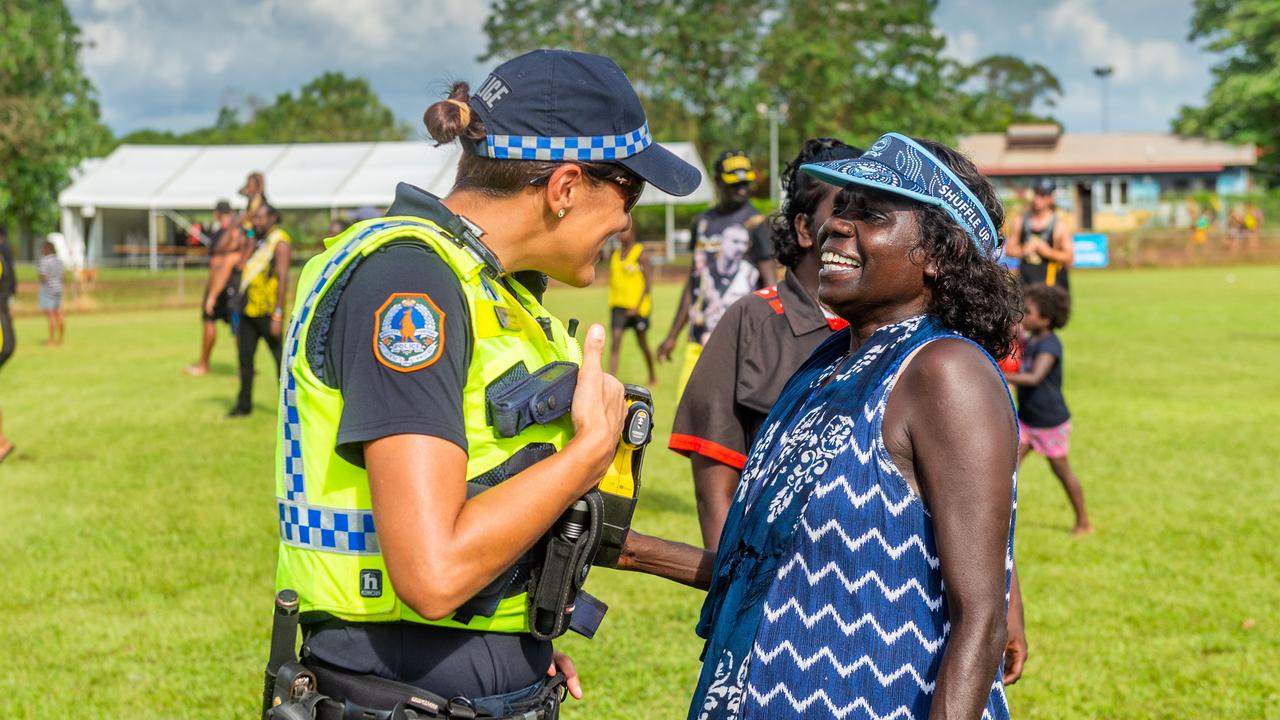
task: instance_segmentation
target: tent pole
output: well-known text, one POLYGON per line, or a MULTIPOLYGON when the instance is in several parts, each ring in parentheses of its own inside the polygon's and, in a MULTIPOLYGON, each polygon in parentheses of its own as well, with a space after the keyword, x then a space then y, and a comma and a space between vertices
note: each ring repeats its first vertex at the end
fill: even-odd
POLYGON ((158 270, 158 249, 157 214, 154 208, 148 211, 149 223, 149 266, 151 271, 154 272, 158 270))
POLYGON ((669 263, 675 259, 675 245, 674 236, 675 232, 674 213, 674 205, 669 199, 665 207, 665 224, 666 258, 669 263))

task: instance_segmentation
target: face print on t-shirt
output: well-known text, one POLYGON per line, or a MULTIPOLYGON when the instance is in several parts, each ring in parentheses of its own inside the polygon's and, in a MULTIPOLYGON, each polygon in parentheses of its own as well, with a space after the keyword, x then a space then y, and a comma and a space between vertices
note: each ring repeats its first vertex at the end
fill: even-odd
POLYGON ((759 273, 755 265, 748 257, 751 244, 751 233, 744 222, 756 214, 753 210, 751 215, 736 213, 727 217, 701 218, 698 229, 698 241, 693 260, 695 303, 692 310, 691 340, 704 344, 728 307, 756 289, 759 273))

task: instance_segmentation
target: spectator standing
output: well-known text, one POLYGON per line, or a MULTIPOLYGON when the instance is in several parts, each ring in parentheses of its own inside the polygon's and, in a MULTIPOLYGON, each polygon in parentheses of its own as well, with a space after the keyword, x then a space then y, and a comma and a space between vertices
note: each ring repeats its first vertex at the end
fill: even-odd
POLYGON ((1048 180, 1040 180, 1034 185, 1030 210, 1014 220, 1006 252, 1011 257, 1020 259, 1018 274, 1022 285, 1041 284, 1060 287, 1069 292, 1069 280, 1068 271, 1074 259, 1074 254, 1069 220, 1058 212, 1054 198, 1054 184, 1048 180))
POLYGON ((1245 243, 1248 252, 1253 253, 1259 250, 1260 240, 1260 233, 1263 223, 1263 214, 1261 209, 1255 201, 1250 201, 1246 204, 1242 221, 1245 243))
POLYGON ((255 353, 260 340, 264 340, 272 354, 279 375, 282 352, 282 335, 291 249, 289 236, 279 225, 279 212, 270 205, 262 204, 253 215, 254 249, 243 265, 239 287, 243 305, 237 335, 240 388, 236 404, 229 413, 228 417, 243 417, 252 413, 252 389, 255 372, 255 353))
MULTIPOLYGON (((16 277, 11 246, 8 243, 7 230, 0 224, 0 368, 2 368, 13 355, 16 343, 9 307, 9 303, 16 290, 16 277)), ((0 462, 4 461, 15 449, 13 443, 3 434, 2 415, 0 415, 0 462)))
POLYGON ((65 323, 62 311, 64 266, 58 257, 53 242, 45 240, 42 246, 42 255, 37 264, 40 281, 39 297, 39 308, 46 315, 49 331, 49 337, 45 344, 49 346, 62 344, 65 338, 65 323))
POLYGON ((647 335, 652 307, 652 265, 643 245, 637 241, 633 224, 617 235, 619 245, 612 253, 610 259, 610 275, 609 298, 611 317, 612 341, 610 349, 609 372, 616 376, 619 362, 620 347, 626 330, 631 329, 635 331, 638 343, 645 360, 650 386, 656 384, 653 356, 647 340, 647 335))
POLYGON ((658 360, 669 360, 676 346, 680 332, 689 325, 688 342, 677 390, 677 397, 682 393, 704 346, 721 317, 734 302, 756 290, 776 284, 776 265, 772 255, 771 233, 765 218, 749 201, 750 189, 757 176, 745 151, 727 150, 719 156, 713 168, 719 193, 718 205, 696 217, 691 235, 692 268, 670 330, 658 350, 658 360))
POLYGON ((1025 290, 1025 313, 1022 324, 1030 335, 1023 348, 1022 370, 1006 375, 1009 384, 1017 388, 1018 417, 1020 434, 1019 465, 1032 450, 1047 458, 1052 470, 1067 492, 1075 514, 1074 535, 1092 534, 1094 528, 1087 515, 1083 490, 1068 461, 1069 440, 1071 431, 1071 417, 1062 392, 1063 368, 1063 349, 1061 341, 1055 331, 1065 326, 1069 318, 1070 298, 1062 288, 1034 285, 1025 290))
POLYGON ((200 376, 208 373, 211 354, 216 341, 217 330, 216 323, 220 320, 230 325, 232 317, 230 309, 238 284, 238 279, 235 275, 235 267, 243 250, 244 236, 233 231, 234 217, 229 202, 222 200, 217 203, 214 212, 214 220, 209 238, 209 277, 202 300, 202 337, 200 357, 196 364, 183 370, 189 375, 200 376))

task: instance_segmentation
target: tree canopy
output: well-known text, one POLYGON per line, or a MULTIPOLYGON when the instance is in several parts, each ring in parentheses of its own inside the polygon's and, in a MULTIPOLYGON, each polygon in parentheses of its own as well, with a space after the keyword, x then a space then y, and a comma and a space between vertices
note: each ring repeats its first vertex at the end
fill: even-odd
POLYGON ((241 121, 239 109, 222 106, 214 125, 182 133, 145 129, 132 132, 119 139, 119 143, 152 144, 216 144, 404 140, 410 132, 379 99, 366 78, 347 76, 339 72, 326 72, 303 86, 296 94, 289 92, 279 94, 271 104, 251 103, 248 119, 241 121))
POLYGON ((1231 141, 1255 143, 1265 152, 1256 170, 1272 186, 1280 184, 1280 97, 1280 4, 1273 0, 1196 0, 1189 39, 1203 43, 1207 50, 1221 54, 1221 60, 1212 68, 1213 84, 1202 107, 1183 107, 1173 124, 1177 133, 1231 141))
POLYGON ((936 0, 736 0, 497 0, 485 25, 489 45, 481 60, 500 61, 538 47, 561 47, 611 56, 624 68, 644 100, 652 128, 664 138, 694 138, 705 155, 732 145, 758 153, 767 146, 767 117, 758 108, 787 106, 787 116, 779 131, 783 147, 797 147, 806 136, 833 135, 864 145, 889 129, 950 141, 963 132, 1001 130, 1012 122, 1047 119, 1035 114, 1062 93, 1059 82, 1047 68, 1007 55, 993 56, 968 67, 943 55, 946 39, 932 24, 936 0))
POLYGON ((21 0, 0 0, 0 224, 17 224, 26 231, 47 232, 57 225, 57 193, 70 181, 70 172, 84 158, 102 151, 110 141, 110 132, 100 121, 94 90, 80 63, 79 53, 83 43, 79 29, 62 1, 25 2, 21 0))

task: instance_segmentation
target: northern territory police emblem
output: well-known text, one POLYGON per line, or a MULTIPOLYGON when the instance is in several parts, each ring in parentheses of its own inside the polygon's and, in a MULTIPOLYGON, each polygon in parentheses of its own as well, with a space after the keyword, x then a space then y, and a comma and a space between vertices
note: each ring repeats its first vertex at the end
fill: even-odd
POLYGON ((409 372, 424 368, 434 363, 441 356, 444 340, 444 314, 427 295, 416 293, 395 293, 377 310, 374 339, 375 353, 379 362, 387 367, 400 372, 409 372))

